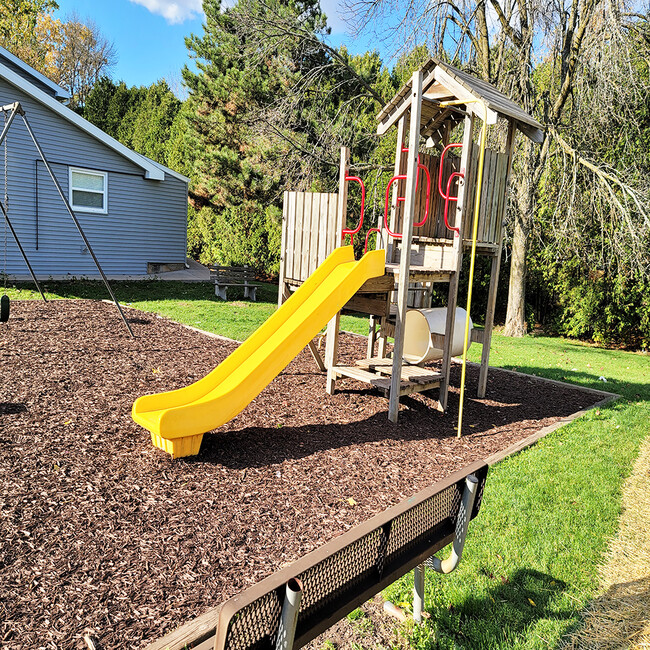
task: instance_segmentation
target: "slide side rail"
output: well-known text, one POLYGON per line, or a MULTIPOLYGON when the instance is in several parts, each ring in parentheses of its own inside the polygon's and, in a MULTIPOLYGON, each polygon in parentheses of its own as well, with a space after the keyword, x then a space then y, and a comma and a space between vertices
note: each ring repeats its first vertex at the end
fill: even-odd
POLYGON ((460 520, 467 519, 462 506, 467 476, 476 477, 476 490, 468 521, 477 515, 481 504, 488 468, 484 462, 478 461, 357 526, 210 611, 148 646, 146 650, 179 650, 183 648, 202 650, 241 650, 287 648, 300 648, 407 572, 420 566, 432 555, 455 540, 457 529, 463 527, 460 520), (289 633, 288 644, 286 625, 288 606, 291 602, 297 610, 290 619, 294 627, 289 633), (296 605, 295 590, 301 590, 296 605))

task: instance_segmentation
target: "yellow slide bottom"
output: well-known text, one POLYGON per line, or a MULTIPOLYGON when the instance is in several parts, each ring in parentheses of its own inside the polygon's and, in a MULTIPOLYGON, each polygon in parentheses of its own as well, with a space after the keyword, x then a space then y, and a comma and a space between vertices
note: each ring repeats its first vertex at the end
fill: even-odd
POLYGON ((359 261, 355 261, 352 246, 337 248, 274 314, 214 370, 201 380, 181 389, 141 397, 135 401, 132 410, 133 420, 151 432, 153 444, 171 454, 174 458, 198 454, 203 434, 224 424, 241 412, 290 362, 346 303, 368 279, 383 275, 385 270, 385 252, 381 250, 367 252, 359 261))

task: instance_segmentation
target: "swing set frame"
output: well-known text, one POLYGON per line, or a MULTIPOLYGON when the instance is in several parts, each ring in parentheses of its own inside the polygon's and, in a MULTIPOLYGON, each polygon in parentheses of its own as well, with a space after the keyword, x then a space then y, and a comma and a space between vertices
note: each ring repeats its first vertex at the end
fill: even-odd
MULTIPOLYGON (((61 186, 52 169, 28 121, 23 108, 19 102, 15 102, 0 107, 5 117, 5 123, 0 136, 0 147, 5 141, 16 116, 20 116, 29 135, 65 207, 76 227, 101 277, 112 300, 117 308, 122 319, 132 338, 136 338, 115 295, 95 253, 61 186)), ((9 228, 34 282, 42 298, 46 301, 45 296, 39 284, 35 273, 21 244, 17 233, 9 218, 6 205, 0 200, 0 208, 6 224, 9 228)), ((5 155, 5 179, 7 171, 7 159, 5 155)))

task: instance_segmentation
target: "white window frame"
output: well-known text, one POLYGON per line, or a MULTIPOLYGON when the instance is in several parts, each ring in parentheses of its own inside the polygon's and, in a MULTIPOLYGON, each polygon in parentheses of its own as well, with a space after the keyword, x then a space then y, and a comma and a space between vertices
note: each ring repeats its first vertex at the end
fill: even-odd
POLYGON ((101 171, 83 168, 73 167, 69 167, 69 199, 70 205, 75 212, 83 212, 104 214, 108 214, 108 173, 101 171), (103 192, 88 190, 85 188, 73 188, 72 177, 73 172, 102 177, 104 182, 104 188, 103 192), (86 192, 92 192, 103 195, 104 201, 103 200, 104 207, 100 209, 86 206, 75 206, 73 199, 73 189, 86 192))

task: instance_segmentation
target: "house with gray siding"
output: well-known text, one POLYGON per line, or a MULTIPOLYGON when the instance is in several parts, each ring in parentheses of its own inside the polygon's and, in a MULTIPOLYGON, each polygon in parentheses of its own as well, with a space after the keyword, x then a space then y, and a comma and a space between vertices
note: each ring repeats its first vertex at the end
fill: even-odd
MULTIPOLYGON (((140 275, 161 270, 183 268, 186 263, 188 178, 129 149, 81 117, 64 104, 69 98, 68 93, 0 46, 0 107, 19 102, 105 273, 113 276, 140 275)), ((7 135, 8 153, 7 160, 8 214, 37 277, 61 276, 98 277, 98 271, 40 158, 21 119, 16 118, 7 135)), ((6 273, 10 276, 26 276, 27 268, 11 235, 7 232, 6 273)), ((4 203, 5 168, 4 145, 0 149, 0 198, 4 203)), ((0 274, 5 270, 4 249, 4 221, 0 216, 0 274)))

